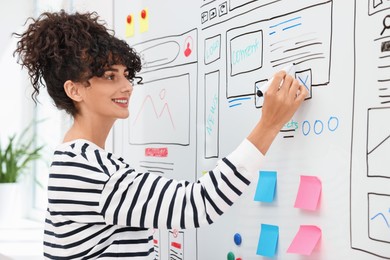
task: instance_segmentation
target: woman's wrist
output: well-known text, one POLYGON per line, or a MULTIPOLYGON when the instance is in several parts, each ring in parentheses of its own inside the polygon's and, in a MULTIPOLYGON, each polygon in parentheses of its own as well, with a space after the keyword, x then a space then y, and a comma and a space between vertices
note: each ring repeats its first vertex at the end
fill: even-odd
POLYGON ((264 155, 266 154, 272 143, 275 138, 279 132, 280 129, 278 127, 270 125, 263 124, 263 120, 259 120, 261 121, 259 122, 248 136, 247 139, 264 155))

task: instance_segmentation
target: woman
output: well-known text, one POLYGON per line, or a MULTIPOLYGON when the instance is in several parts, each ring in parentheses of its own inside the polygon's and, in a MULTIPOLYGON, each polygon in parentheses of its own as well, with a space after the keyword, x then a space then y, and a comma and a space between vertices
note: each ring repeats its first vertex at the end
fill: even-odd
POLYGON ((27 69, 34 89, 33 96, 34 100, 44 84, 57 107, 72 115, 74 122, 55 152, 49 173, 47 213, 44 236, 44 257, 51 259, 84 259, 109 258, 154 259, 152 228, 195 228, 212 223, 229 208, 255 178, 265 154, 279 131, 300 106, 307 94, 307 90, 294 79, 282 71, 275 74, 273 82, 266 94, 261 118, 247 138, 228 156, 220 160, 216 168, 194 183, 164 178, 160 176, 136 171, 122 159, 104 150, 107 136, 115 121, 129 117, 128 104, 133 88, 132 81, 141 68, 140 57, 125 42, 116 38, 99 22, 96 13, 70 14, 63 11, 56 13, 44 13, 37 19, 32 21, 25 32, 17 35, 20 39, 15 52, 19 57, 19 63, 27 69))

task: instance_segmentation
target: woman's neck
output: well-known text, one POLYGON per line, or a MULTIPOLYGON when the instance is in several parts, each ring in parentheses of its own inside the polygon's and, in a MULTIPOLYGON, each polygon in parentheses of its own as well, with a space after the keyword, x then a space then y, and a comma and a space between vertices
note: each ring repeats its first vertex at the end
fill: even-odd
POLYGON ((75 116, 73 124, 67 132, 64 137, 64 142, 72 141, 78 139, 84 139, 89 141, 104 149, 107 137, 114 123, 115 122, 105 122, 101 120, 90 120, 92 119, 87 120, 81 116, 75 116))

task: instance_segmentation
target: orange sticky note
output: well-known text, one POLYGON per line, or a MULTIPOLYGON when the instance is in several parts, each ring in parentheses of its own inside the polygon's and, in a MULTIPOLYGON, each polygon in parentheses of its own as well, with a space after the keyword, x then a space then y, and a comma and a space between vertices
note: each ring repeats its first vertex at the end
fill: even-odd
POLYGON ((126 37, 130 37, 134 36, 134 18, 133 14, 129 14, 126 18, 125 36, 126 37))
POLYGON ((149 21, 149 15, 148 8, 145 8, 140 11, 139 16, 140 32, 142 33, 148 31, 149 25, 148 27, 149 21))
POLYGON ((303 174, 300 178, 300 183, 294 207, 303 209, 308 210, 315 211, 317 208, 321 193, 322 187, 321 181, 320 181, 318 177, 314 176, 303 176, 303 174))
POLYGON ((321 229, 316 226, 312 225, 301 225, 297 233, 289 247, 287 251, 287 253, 292 253, 304 255, 310 255, 320 239, 322 235, 321 229))

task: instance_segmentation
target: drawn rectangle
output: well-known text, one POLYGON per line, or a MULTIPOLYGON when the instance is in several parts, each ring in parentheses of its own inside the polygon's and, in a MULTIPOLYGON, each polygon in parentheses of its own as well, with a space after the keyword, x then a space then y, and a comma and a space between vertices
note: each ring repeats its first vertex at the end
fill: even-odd
POLYGON ((205 74, 205 97, 204 118, 205 140, 205 158, 217 158, 219 155, 219 149, 218 145, 219 139, 219 95, 220 75, 220 71, 216 71, 205 74))
POLYGON ((219 59, 221 55, 221 34, 205 39, 204 56, 204 60, 205 64, 209 64, 219 59))
POLYGON ((229 58, 230 70, 230 74, 232 77, 236 75, 253 71, 260 69, 262 66, 262 61, 263 53, 262 55, 263 43, 263 32, 260 30, 258 30, 235 36, 230 41, 230 53, 229 58))
POLYGON ((367 121, 368 125, 367 134, 367 177, 379 177, 390 178, 390 160, 388 160, 388 156, 390 153, 390 126, 387 120, 382 120, 385 118, 390 118, 390 107, 381 107, 377 108, 369 108, 367 114, 367 121))
POLYGON ((190 127, 190 77, 188 73, 181 75, 158 79, 153 81, 146 82, 140 87, 133 91, 132 98, 130 103, 129 140, 130 144, 166 144, 189 145, 190 127))
POLYGON ((368 193, 368 200, 369 222, 368 220, 369 226, 369 235, 370 239, 371 239, 383 242, 390 243, 390 195, 386 194, 368 193))

